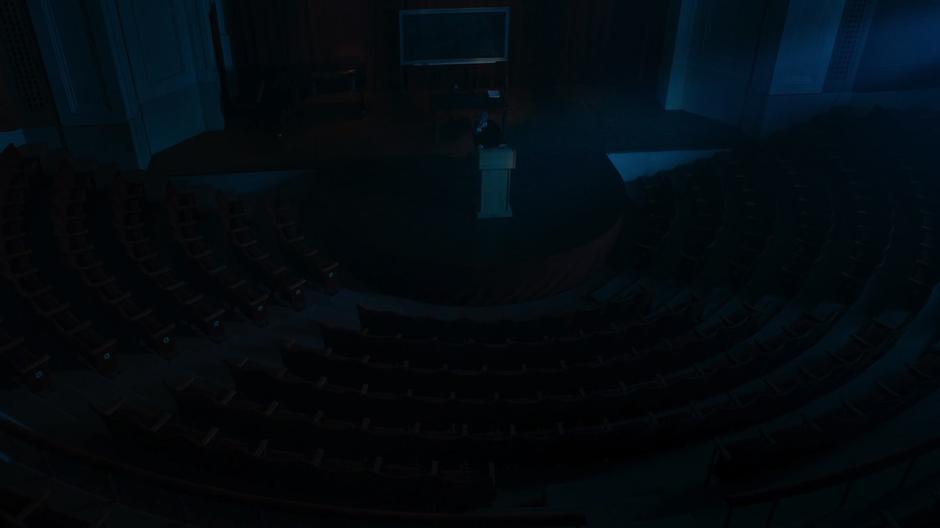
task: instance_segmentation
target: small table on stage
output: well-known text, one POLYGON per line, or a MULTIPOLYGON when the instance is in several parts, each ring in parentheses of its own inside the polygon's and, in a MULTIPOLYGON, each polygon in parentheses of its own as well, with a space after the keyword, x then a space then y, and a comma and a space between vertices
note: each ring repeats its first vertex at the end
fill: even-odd
POLYGON ((357 95, 361 113, 366 113, 365 98, 365 79, 364 68, 361 66, 350 66, 346 67, 332 66, 319 66, 310 73, 311 93, 313 97, 320 95, 321 91, 321 84, 331 84, 336 85, 345 91, 352 92, 357 95))
POLYGON ((499 97, 490 97, 487 92, 475 92, 471 93, 453 93, 439 94, 432 96, 431 102, 433 115, 435 140, 439 140, 439 127, 438 118, 439 114, 464 114, 471 113, 475 116, 485 111, 495 114, 500 114, 500 125, 505 135, 508 110, 508 103, 505 95, 501 92, 499 97))

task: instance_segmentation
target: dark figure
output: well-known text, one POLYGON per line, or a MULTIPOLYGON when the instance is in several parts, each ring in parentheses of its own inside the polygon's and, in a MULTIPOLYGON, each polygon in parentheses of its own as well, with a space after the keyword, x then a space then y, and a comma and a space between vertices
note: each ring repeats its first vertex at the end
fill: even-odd
POLYGON ((490 121, 487 112, 483 112, 480 117, 474 133, 474 142, 477 147, 486 148, 494 148, 504 144, 501 128, 494 122, 490 121))

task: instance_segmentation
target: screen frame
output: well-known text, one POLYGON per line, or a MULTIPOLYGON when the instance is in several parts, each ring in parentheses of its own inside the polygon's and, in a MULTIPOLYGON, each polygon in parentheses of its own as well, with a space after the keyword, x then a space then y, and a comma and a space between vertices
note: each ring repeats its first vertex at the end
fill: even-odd
POLYGON ((399 53, 401 66, 424 66, 503 63, 509 61, 510 43, 509 35, 510 31, 511 7, 484 7, 480 8, 446 8, 399 10, 399 53), (504 46, 505 52, 503 57, 482 57, 462 59, 412 60, 408 62, 405 58, 403 23, 406 16, 441 14, 456 14, 459 13, 503 13, 505 20, 504 46))

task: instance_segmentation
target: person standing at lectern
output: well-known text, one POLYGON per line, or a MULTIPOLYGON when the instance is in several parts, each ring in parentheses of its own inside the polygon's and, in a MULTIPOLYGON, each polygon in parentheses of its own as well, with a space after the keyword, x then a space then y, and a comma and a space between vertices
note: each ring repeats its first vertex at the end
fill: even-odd
POLYGON ((479 148, 496 148, 504 144, 501 129, 497 124, 489 120, 488 113, 484 111, 480 116, 474 134, 474 143, 479 148))

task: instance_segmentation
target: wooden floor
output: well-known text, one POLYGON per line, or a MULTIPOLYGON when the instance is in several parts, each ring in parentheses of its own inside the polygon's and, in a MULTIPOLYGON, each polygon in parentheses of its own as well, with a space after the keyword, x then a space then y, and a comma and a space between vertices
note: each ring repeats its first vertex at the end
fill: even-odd
MULTIPOLYGON (((311 101, 290 119, 285 133, 279 137, 273 132, 262 130, 250 119, 243 116, 229 116, 226 130, 202 134, 154 155, 150 170, 168 176, 282 168, 307 168, 332 159, 438 156, 466 156, 473 151, 472 132, 473 115, 457 116, 450 120, 441 119, 439 139, 435 135, 427 94, 374 94, 369 96, 366 113, 361 113, 355 100, 311 101)), ((507 141, 520 151, 575 153, 601 155, 609 152, 728 146, 739 138, 733 128, 715 121, 680 111, 664 111, 652 94, 615 86, 562 88, 551 95, 510 94, 507 141)))
POLYGON ((166 179, 182 176, 283 169, 309 170, 317 175, 302 197, 311 232, 325 225, 322 242, 337 260, 376 290, 405 296, 417 285, 464 284, 473 277, 473 271, 505 269, 537 261, 595 240, 626 213, 622 181, 605 154, 614 151, 679 149, 729 146, 739 139, 735 132, 725 125, 687 113, 663 111, 652 96, 613 87, 596 87, 568 89, 551 96, 511 96, 507 142, 518 151, 518 166, 512 177, 512 218, 483 222, 476 219, 480 191, 472 138, 473 116, 468 114, 440 120, 439 138, 435 138, 434 125, 425 97, 396 95, 370 98, 367 113, 361 113, 356 100, 309 104, 302 113, 292 117, 283 136, 257 128, 249 118, 231 119, 228 130, 200 135, 154 156, 151 170, 166 179))

